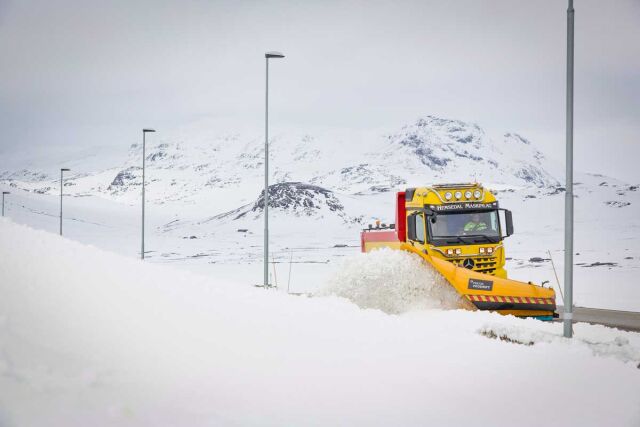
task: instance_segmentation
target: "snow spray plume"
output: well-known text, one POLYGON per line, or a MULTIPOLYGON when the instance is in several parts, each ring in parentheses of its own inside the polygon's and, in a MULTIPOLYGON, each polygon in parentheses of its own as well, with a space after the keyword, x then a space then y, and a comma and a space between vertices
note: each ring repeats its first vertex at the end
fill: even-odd
POLYGON ((317 295, 322 296, 332 295, 347 298, 360 307, 378 309, 390 314, 398 314, 419 309, 452 309, 465 308, 466 304, 463 300, 441 275, 415 255, 403 251, 384 248, 369 253, 359 254, 347 259, 328 283, 317 295))

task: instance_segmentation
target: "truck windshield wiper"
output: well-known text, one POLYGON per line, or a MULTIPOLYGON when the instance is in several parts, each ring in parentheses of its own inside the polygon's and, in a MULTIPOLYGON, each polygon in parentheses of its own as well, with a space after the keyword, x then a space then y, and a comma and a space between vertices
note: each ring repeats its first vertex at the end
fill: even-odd
POLYGON ((477 238, 481 238, 486 240, 487 242, 491 243, 495 243, 498 241, 495 241, 493 237, 487 235, 481 234, 475 234, 471 235, 465 235, 465 237, 477 238))
POLYGON ((453 243, 457 242, 466 244, 469 243, 479 243, 476 239, 480 238, 489 243, 495 243, 499 242, 493 237, 487 235, 481 234, 474 234, 470 235, 454 235, 434 236, 434 238, 441 239, 446 239, 448 243, 453 243), (466 240, 464 239, 474 239, 472 240, 466 240), (453 239, 453 242, 449 241, 453 239))
POLYGON ((439 238, 446 239, 448 244, 449 242, 450 244, 449 240, 452 239, 457 239, 453 241, 456 242, 464 243, 464 244, 469 243, 471 243, 463 238, 465 237, 470 237, 468 236, 450 235, 447 235, 443 236, 434 236, 434 238, 439 238))

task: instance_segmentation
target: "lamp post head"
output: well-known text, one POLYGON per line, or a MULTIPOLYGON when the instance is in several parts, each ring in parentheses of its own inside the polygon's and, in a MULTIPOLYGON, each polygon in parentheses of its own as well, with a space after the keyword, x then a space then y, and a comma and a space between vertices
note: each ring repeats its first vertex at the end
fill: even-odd
POLYGON ((269 59, 270 58, 282 58, 286 57, 281 53, 276 51, 265 52, 265 58, 269 59))
POLYGON ((70 171, 70 169, 68 168, 61 168, 61 172, 70 171))
POLYGON ((152 133, 157 132, 153 129, 143 129, 143 133, 152 133))
POLYGON ((11 193, 7 191, 3 191, 2 194, 4 195, 9 194, 11 193))

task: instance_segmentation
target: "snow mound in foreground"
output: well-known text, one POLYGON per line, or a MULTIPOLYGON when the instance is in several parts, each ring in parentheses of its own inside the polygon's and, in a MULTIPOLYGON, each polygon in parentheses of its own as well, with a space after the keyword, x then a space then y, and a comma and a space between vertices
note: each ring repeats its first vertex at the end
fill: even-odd
POLYGON ((348 258, 330 280, 326 287, 320 291, 319 295, 324 296, 333 295, 346 298, 362 308, 378 309, 391 314, 398 314, 410 311, 425 309, 453 309, 462 308, 466 305, 462 299, 441 275, 417 256, 404 251, 383 248, 369 253, 359 254, 348 258))
MULTIPOLYGON (((363 310, 337 298, 304 298, 252 287, 231 285, 215 277, 203 276, 122 257, 48 233, 19 226, 0 217, 0 426, 109 426, 332 426, 338 424, 365 426, 477 425, 486 426, 511 426, 514 419, 492 411, 461 411, 460 402, 472 402, 476 408, 507 408, 509 414, 529 414, 543 404, 545 413, 553 415, 551 425, 640 426, 640 370, 636 368, 634 349, 640 348, 640 334, 625 333, 600 326, 577 324, 573 341, 562 338, 562 325, 466 310, 424 310, 391 317, 378 310, 363 310), (568 399, 540 399, 541 395, 561 388, 568 399), (623 348, 628 357, 615 357, 623 348)), ((398 276, 411 265, 406 254, 382 251, 347 262, 348 269, 364 268, 371 279, 374 273, 388 268, 398 276)), ((520 425, 540 427, 540 416, 520 417, 520 425)), ((242 264, 238 266, 238 278, 245 274, 242 264)))

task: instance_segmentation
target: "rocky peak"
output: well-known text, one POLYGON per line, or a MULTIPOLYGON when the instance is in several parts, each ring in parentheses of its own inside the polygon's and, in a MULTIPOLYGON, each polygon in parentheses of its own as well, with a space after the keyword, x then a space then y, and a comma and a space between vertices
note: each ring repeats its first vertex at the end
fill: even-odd
MULTIPOLYGON (((269 186, 269 207, 288 211, 309 216, 314 215, 317 211, 326 207, 329 211, 336 212, 341 212, 345 209, 333 192, 322 187, 300 182, 284 182, 275 184, 269 186)), ((264 208, 264 191, 263 190, 251 209, 254 212, 261 212, 264 208)))

